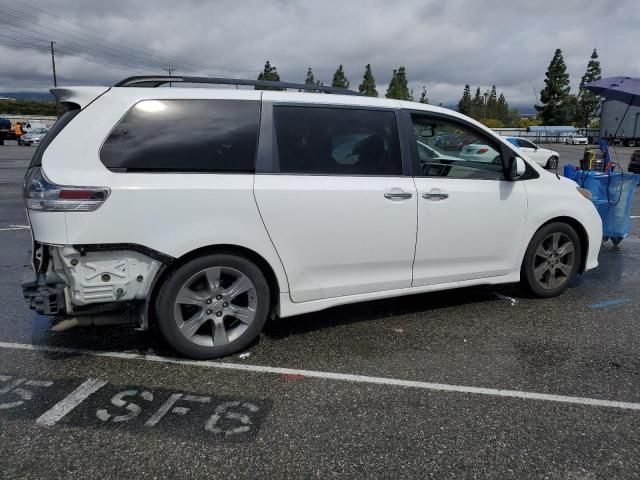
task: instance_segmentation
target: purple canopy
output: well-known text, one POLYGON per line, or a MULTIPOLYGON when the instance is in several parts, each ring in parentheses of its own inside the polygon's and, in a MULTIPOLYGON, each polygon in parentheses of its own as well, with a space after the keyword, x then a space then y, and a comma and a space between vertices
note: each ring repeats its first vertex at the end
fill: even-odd
POLYGON ((616 77, 609 77, 586 84, 582 87, 599 95, 605 95, 609 92, 616 92, 625 93, 633 96, 640 95, 640 78, 636 78, 621 76, 616 77))

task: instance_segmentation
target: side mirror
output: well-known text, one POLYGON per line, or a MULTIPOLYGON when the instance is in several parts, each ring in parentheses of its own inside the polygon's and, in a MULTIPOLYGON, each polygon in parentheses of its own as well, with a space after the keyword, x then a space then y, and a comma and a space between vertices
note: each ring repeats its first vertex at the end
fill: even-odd
POLYGON ((517 179, 521 177, 525 173, 526 169, 526 165, 523 159, 516 156, 511 156, 509 162, 508 175, 508 179, 512 181, 517 179))

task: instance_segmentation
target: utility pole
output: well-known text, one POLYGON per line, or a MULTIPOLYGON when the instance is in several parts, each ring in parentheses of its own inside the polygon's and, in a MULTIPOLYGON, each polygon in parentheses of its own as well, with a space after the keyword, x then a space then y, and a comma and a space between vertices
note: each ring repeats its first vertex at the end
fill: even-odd
MULTIPOLYGON (((55 62, 54 43, 56 42, 51 41, 50 43, 51 55, 52 63, 53 77, 53 81, 54 87, 57 87, 57 80, 55 62)), ((56 116, 59 117, 59 103, 56 97, 56 116)))
MULTIPOLYGON (((168 68, 162 69, 166 71, 167 71, 170 78, 175 70, 173 67, 169 66, 168 68)), ((173 86, 172 85, 170 81, 169 83, 169 87, 173 86)))

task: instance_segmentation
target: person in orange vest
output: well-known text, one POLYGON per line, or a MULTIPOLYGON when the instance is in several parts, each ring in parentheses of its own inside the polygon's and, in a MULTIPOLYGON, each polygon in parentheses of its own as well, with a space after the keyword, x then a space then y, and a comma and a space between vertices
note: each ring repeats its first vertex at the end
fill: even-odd
POLYGON ((18 138, 24 135, 24 129, 23 131, 21 122, 17 122, 14 128, 14 130, 16 138, 18 138))

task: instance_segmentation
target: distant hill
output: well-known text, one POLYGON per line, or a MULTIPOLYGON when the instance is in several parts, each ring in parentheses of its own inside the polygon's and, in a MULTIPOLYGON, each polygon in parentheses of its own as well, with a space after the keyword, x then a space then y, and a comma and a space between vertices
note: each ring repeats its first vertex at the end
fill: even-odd
POLYGON ((0 97, 6 97, 21 100, 51 101, 55 100, 49 91, 25 91, 17 92, 0 92, 0 97))
POLYGON ((56 107, 54 102, 50 98, 48 101, 28 100, 17 99, 15 100, 0 100, 0 114, 13 115, 35 115, 52 116, 56 114, 56 107))

